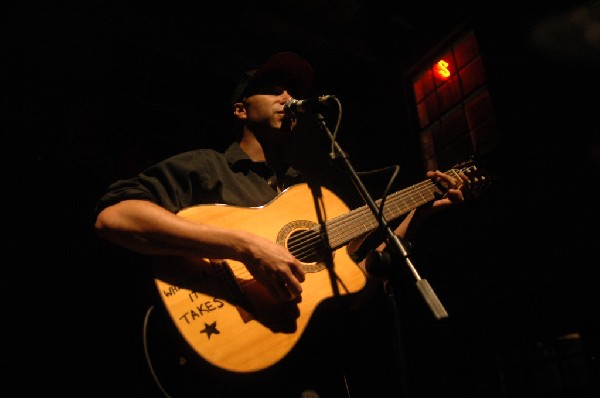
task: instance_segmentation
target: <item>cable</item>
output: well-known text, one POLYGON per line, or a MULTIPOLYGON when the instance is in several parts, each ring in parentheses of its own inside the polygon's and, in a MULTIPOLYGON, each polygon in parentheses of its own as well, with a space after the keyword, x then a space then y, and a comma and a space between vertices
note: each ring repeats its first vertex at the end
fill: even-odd
POLYGON ((143 327, 143 341, 144 351, 147 363, 151 374, 155 382, 165 397, 170 398, 171 397, 162 385, 157 376, 151 361, 148 349, 147 330, 148 332, 148 323, 150 315, 154 308, 154 306, 150 306, 147 311, 145 317, 143 327))

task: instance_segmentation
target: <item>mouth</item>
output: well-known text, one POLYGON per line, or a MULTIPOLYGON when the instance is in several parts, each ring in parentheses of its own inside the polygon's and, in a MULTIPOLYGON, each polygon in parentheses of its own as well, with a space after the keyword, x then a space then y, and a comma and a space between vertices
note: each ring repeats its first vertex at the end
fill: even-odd
POLYGON ((292 118, 288 115, 282 110, 283 111, 277 111, 276 113, 277 117, 282 119, 283 120, 289 120, 292 118))

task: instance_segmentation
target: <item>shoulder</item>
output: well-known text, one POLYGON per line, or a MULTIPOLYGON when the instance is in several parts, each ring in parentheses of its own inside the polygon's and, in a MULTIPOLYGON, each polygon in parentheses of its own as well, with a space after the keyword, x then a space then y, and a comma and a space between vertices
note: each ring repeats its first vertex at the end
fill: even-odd
POLYGON ((209 165, 217 163, 227 163, 227 158, 224 152, 221 152, 215 149, 201 148, 180 153, 167 158, 156 164, 155 167, 171 169, 202 169, 204 165, 209 165))
POLYGON ((225 153, 215 149, 207 148, 199 148, 174 155, 164 160, 166 162, 177 162, 181 160, 200 159, 216 159, 225 157, 225 153))

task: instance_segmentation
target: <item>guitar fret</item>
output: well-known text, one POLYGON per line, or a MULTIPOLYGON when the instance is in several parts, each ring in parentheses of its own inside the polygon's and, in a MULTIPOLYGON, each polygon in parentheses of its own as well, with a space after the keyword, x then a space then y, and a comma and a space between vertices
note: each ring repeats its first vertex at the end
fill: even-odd
MULTIPOLYGON (((330 248, 334 250, 346 244, 352 240, 370 232, 377 228, 380 225, 375 216, 366 204, 346 214, 337 217, 331 220, 327 224, 327 229, 330 248)), ((389 195, 384 204, 383 217, 388 221, 392 221, 408 213, 419 206, 431 201, 435 199, 435 193, 441 193, 439 188, 431 181, 427 180, 408 188, 389 195)), ((382 198, 375 202, 377 206, 381 206, 382 198)))
MULTIPOLYGON (((370 232, 377 228, 379 223, 367 204, 344 215, 339 216, 331 220, 327 223, 327 227, 330 247, 334 250, 348 243, 352 240, 370 232), (352 226, 354 222, 358 225, 352 226)), ((406 214, 420 206, 436 199, 436 195, 442 195, 442 188, 430 180, 424 180, 412 186, 394 193, 390 194, 387 198, 383 208, 383 218, 387 221, 391 221, 406 214)), ((467 161, 459 168, 450 169, 445 173, 458 177, 461 172, 472 172, 477 170, 476 166, 467 161)), ((375 202, 378 207, 381 205, 382 198, 375 202)), ((484 176, 481 180, 485 180, 484 176)))

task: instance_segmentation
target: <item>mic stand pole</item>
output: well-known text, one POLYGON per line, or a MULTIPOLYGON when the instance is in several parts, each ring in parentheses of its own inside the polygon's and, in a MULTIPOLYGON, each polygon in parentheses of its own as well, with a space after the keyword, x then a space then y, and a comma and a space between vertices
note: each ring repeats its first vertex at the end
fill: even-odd
MULTIPOLYGON (((377 220, 381 230, 385 232, 390 253, 402 256, 416 280, 416 286, 437 319, 446 318, 448 314, 428 282, 420 277, 414 265, 408 256, 408 250, 399 237, 395 235, 378 209, 376 204, 353 167, 345 153, 335 139, 325 123, 325 119, 322 114, 318 113, 314 116, 320 128, 328 135, 332 143, 332 152, 330 156, 332 160, 341 159, 346 171, 350 176, 355 186, 377 220)), ((377 257, 375 261, 381 261, 380 265, 389 268, 391 277, 385 283, 385 292, 391 307, 392 317, 396 331, 396 340, 397 364, 399 368, 401 382, 400 386, 404 397, 410 397, 405 362, 405 358, 402 348, 400 321, 395 289, 400 279, 399 269, 391 266, 390 256, 385 253, 372 252, 377 257)))
POLYGON ((333 160, 338 159, 342 160, 347 173, 350 175, 354 184, 379 223, 381 229, 387 238, 388 247, 391 247, 391 252, 401 256, 404 260, 415 278, 416 282, 416 286, 436 318, 440 319, 448 317, 446 310, 431 287, 426 279, 422 279, 408 255, 408 251, 406 247, 399 237, 395 235, 382 214, 380 215, 377 205, 368 192, 366 188, 339 144, 334 138, 331 132, 326 125, 324 117, 320 114, 316 114, 316 120, 322 130, 326 132, 332 141, 335 151, 329 155, 333 160))

